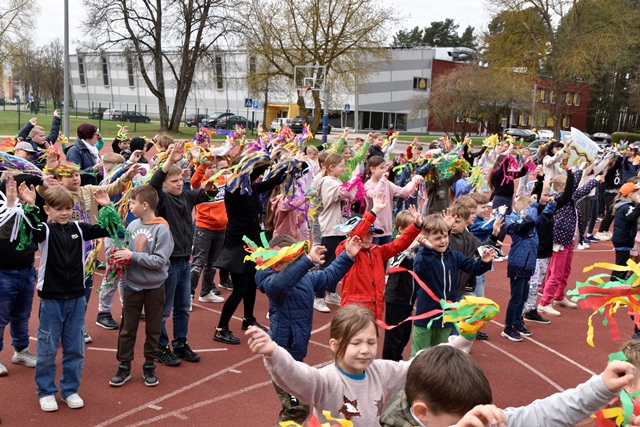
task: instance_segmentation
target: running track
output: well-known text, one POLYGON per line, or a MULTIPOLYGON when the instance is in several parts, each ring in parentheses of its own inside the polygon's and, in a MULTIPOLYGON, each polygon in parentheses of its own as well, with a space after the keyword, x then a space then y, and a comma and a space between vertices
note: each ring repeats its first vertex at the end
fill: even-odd
MULTIPOLYGON (((212 338, 222 305, 196 302, 191 316, 189 338, 192 348, 202 355, 202 361, 194 364, 183 362, 181 366, 172 368, 159 365, 157 372, 161 383, 155 388, 145 387, 141 376, 143 331, 141 325, 132 372, 133 378, 122 388, 109 387, 108 382, 117 369, 115 354, 118 332, 105 330, 95 325, 97 310, 97 295, 92 295, 87 316, 87 328, 94 341, 86 347, 85 367, 80 392, 85 401, 85 408, 73 411, 59 400, 59 411, 47 414, 39 409, 32 369, 10 363, 12 352, 8 327, 4 336, 5 349, 0 355, 0 359, 10 370, 9 376, 0 378, 0 420, 7 426, 41 425, 66 426, 122 426, 167 425, 240 427, 253 426, 274 426, 279 410, 279 401, 271 385, 261 359, 250 352, 240 328, 241 319, 235 316, 230 327, 243 340, 240 346, 227 346, 214 342, 212 338)), ((483 329, 491 335, 488 342, 476 342, 470 354, 484 369, 492 385, 495 404, 501 407, 525 405, 536 399, 575 386, 604 369, 608 354, 618 350, 623 341, 613 342, 600 317, 595 320, 595 349, 585 342, 588 312, 562 308, 562 317, 553 319, 550 325, 528 325, 534 335, 520 343, 513 343, 499 336, 510 291, 506 272, 506 262, 494 263, 495 271, 488 274, 487 296, 497 301, 503 309, 502 313, 483 329)), ((314 329, 306 363, 321 366, 328 362, 331 354, 328 347, 328 325, 331 315, 315 312, 314 329)), ((582 268, 595 262, 614 260, 611 244, 602 242, 584 251, 576 251, 570 284, 587 277, 582 268)), ((623 340, 629 339, 633 324, 623 313, 617 316, 623 340)), ((264 316, 268 306, 266 297, 259 293, 256 308, 258 320, 269 325, 264 316)), ((33 337, 37 329, 37 296, 30 324, 30 332, 33 337)), ((116 301, 113 318, 119 319, 121 306, 116 301)), ((222 289, 222 296, 227 296, 229 291, 222 289)), ((593 425, 588 420, 580 425, 593 425)), ((235 315, 242 316, 241 307, 235 315)))

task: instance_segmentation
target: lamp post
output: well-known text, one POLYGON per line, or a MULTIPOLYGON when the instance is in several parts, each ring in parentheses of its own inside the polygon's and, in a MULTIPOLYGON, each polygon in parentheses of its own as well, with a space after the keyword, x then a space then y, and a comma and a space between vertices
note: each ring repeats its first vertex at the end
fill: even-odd
POLYGON ((64 3, 64 68, 63 79, 64 83, 63 90, 63 116, 64 120, 63 127, 63 131, 65 136, 69 137, 69 80, 70 76, 69 53, 69 0, 65 0, 64 3))

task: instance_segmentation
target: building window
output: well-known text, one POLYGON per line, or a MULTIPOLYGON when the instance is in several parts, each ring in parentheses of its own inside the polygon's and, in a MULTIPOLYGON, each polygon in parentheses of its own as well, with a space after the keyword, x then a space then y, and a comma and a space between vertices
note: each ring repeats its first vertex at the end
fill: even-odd
POLYGON ((135 85, 134 72, 134 68, 133 59, 129 54, 127 57, 127 67, 128 79, 129 87, 134 87, 135 85))
POLYGON ((406 131, 407 127, 407 114, 398 113, 397 115, 396 113, 396 123, 395 128, 398 130, 406 131))
POLYGON ((574 102, 573 102, 575 106, 579 106, 581 101, 581 93, 575 93, 574 96, 574 102))
POLYGON ((550 92, 550 102, 551 104, 555 104, 556 102, 556 92, 552 90, 550 92))
POLYGON ((546 124, 548 128, 553 128, 554 126, 554 122, 553 118, 549 117, 548 119, 547 117, 547 122, 546 124))
POLYGON ((549 99, 550 90, 546 88, 543 90, 542 99, 542 103, 548 103, 549 99))
POLYGON ((251 74, 255 74, 256 72, 257 67, 256 64, 256 58, 255 56, 251 56, 249 59, 249 73, 251 74))
POLYGON ((216 88, 219 89, 224 89, 223 62, 222 57, 218 55, 216 55, 214 61, 215 72, 216 84, 216 88))
POLYGON ((428 91, 430 87, 430 82, 428 78, 418 77, 414 77, 413 80, 413 90, 422 91, 428 91))
POLYGON ((567 92, 565 96, 565 101, 566 105, 572 105, 573 97, 573 92, 567 92))
POLYGON ((78 65, 79 75, 80 85, 85 86, 86 84, 85 74, 85 70, 84 57, 82 56, 78 56, 78 65))
POLYGON ((109 86, 109 79, 108 64, 108 60, 106 56, 101 57, 102 67, 103 86, 109 86))
POLYGON ((563 128, 569 128, 571 125, 571 115, 568 115, 563 118, 562 125, 563 128))

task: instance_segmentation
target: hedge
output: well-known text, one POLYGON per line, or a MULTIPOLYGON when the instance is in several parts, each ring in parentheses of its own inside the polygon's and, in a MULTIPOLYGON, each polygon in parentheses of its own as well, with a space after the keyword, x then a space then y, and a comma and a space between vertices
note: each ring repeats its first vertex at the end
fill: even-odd
POLYGON ((638 141, 640 141, 640 134, 636 133, 624 132, 616 132, 612 134, 612 144, 616 144, 620 143, 620 141, 624 140, 628 143, 632 143, 638 141))

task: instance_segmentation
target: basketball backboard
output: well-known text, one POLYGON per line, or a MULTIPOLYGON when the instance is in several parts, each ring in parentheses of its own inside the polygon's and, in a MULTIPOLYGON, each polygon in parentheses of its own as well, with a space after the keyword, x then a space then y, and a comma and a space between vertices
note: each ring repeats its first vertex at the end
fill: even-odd
POLYGON ((312 91, 323 91, 325 88, 325 84, 326 70, 325 66, 294 66, 294 89, 298 89, 305 88, 312 91))

